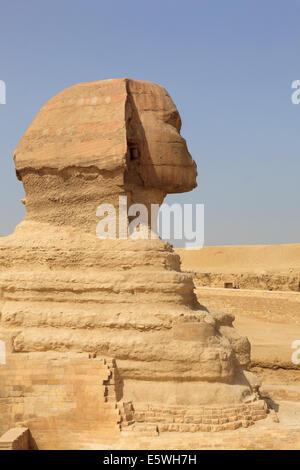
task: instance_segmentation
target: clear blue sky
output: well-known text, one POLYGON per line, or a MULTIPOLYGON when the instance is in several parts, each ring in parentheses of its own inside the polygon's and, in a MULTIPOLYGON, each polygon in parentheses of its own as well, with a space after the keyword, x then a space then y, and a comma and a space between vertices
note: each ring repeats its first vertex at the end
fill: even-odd
POLYGON ((1 163, 0 186, 0 235, 10 234, 25 212, 20 200, 23 195, 22 184, 16 181, 12 157, 14 149, 24 132, 43 104, 62 89, 79 82, 121 77, 129 77, 156 82, 166 87, 180 111, 183 122, 182 132, 198 165, 198 188, 191 193, 169 197, 168 201, 196 202, 205 204, 205 241, 206 245, 276 243, 300 243, 300 157, 300 106, 291 103, 291 82, 300 78, 300 1, 292 0, 186 0, 147 0, 108 1, 94 0, 12 0, 1 3, 0 34, 0 78, 7 84, 7 105, 0 105, 0 153, 1 163))

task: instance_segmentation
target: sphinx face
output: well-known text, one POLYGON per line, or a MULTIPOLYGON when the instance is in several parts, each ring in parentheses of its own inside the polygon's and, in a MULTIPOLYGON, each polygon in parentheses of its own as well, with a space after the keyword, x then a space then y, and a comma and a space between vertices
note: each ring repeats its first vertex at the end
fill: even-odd
POLYGON ((185 139, 180 135, 181 121, 177 108, 164 88, 151 83, 130 81, 128 87, 130 108, 127 133, 129 152, 129 167, 137 173, 145 186, 163 190, 167 193, 172 193, 189 191, 196 187, 197 170, 196 165, 188 151, 185 139))

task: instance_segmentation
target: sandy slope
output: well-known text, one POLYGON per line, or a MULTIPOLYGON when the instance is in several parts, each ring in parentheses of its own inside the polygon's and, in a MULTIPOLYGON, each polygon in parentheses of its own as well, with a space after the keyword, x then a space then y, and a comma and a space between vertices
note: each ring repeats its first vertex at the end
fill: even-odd
POLYGON ((285 245, 252 245, 230 246, 207 246, 197 250, 177 249, 176 251, 181 257, 183 270, 215 271, 228 272, 239 272, 243 271, 252 272, 274 271, 287 272, 300 269, 300 244, 289 244, 285 245))

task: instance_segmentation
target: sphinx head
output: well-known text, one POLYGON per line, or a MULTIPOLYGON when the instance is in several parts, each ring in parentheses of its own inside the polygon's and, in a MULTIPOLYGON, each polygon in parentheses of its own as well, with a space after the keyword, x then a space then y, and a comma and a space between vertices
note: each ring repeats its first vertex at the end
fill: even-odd
POLYGON ((58 220, 62 224, 60 213, 65 217, 64 223, 68 224, 66 209, 75 199, 80 202, 80 196, 87 209, 81 211, 86 214, 95 214, 95 209, 100 202, 109 196, 130 193, 136 202, 139 198, 138 194, 143 194, 140 202, 144 202, 146 193, 154 197, 153 203, 161 202, 166 194, 189 191, 196 187, 197 166, 188 152, 186 141, 180 136, 181 120, 175 105, 164 88, 151 83, 127 79, 116 79, 79 84, 66 89, 48 101, 42 108, 19 143, 14 156, 17 175, 25 186, 27 214, 34 216, 38 211, 40 219, 53 211, 52 223, 58 220), (55 203, 55 209, 51 206, 55 203))

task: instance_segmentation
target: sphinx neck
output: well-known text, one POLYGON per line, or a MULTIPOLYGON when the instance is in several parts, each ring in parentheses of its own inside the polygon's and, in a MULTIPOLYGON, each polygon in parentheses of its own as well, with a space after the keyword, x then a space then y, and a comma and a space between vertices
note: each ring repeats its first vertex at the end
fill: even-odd
POLYGON ((107 208, 115 211, 116 223, 116 234, 119 235, 119 221, 122 220, 124 231, 124 212, 127 226, 139 215, 143 205, 142 223, 147 225, 149 230, 156 226, 153 218, 157 217, 158 210, 163 201, 165 194, 160 190, 142 187, 135 184, 124 183, 124 174, 122 170, 108 171, 100 171, 96 169, 74 169, 59 171, 52 170, 24 171, 21 177, 25 191, 26 220, 48 224, 52 226, 70 228, 95 235, 101 218, 107 215, 107 208))

